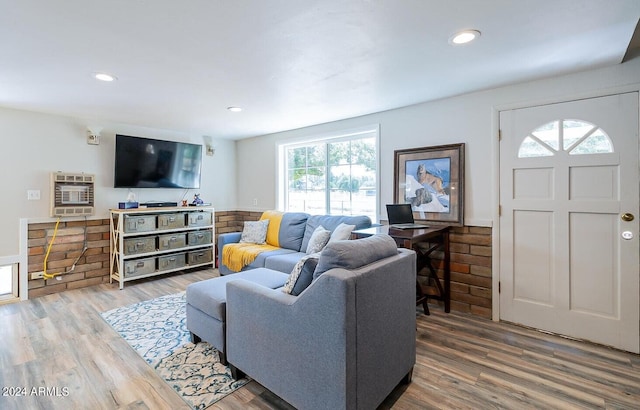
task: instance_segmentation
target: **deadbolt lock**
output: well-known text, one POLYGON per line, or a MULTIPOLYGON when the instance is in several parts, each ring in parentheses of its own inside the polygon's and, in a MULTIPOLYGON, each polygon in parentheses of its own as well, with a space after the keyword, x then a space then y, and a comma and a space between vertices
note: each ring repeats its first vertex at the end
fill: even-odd
POLYGON ((634 215, 630 213, 625 213, 621 215, 621 219, 624 221, 629 222, 634 220, 634 215))

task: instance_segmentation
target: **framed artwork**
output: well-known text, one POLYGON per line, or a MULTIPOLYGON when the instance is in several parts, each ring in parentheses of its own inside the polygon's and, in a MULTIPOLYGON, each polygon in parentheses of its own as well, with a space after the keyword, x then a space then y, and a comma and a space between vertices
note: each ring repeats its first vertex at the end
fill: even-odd
POLYGON ((459 226, 463 226, 464 206, 464 143, 454 144, 394 151, 394 203, 411 203, 415 221, 424 221, 431 224, 459 226))

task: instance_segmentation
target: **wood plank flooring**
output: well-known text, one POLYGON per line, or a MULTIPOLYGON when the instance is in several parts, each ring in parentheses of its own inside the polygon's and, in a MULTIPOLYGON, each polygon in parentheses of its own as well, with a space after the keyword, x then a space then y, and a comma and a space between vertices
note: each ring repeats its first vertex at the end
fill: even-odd
MULTIPOLYGON (((464 314, 445 314, 433 304, 430 317, 417 312, 417 360, 411 385, 397 387, 382 405, 381 409, 527 409, 532 408, 561 409, 640 409, 640 356, 595 345, 571 340, 504 323, 497 323, 464 314)), ((128 283, 122 291, 114 284, 74 290, 0 307, 0 409, 187 409, 186 404, 99 316, 99 312, 183 290, 190 283, 215 276, 215 270, 205 270, 128 283)), ((254 381, 213 405, 210 409, 291 409, 286 403, 254 381)))

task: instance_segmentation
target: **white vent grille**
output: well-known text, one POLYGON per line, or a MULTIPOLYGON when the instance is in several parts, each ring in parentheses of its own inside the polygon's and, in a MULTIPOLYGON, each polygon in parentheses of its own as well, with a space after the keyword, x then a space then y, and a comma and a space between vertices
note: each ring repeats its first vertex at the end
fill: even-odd
POLYGON ((94 175, 69 173, 53 173, 51 181, 51 195, 52 201, 51 216, 55 217, 72 216, 86 216, 94 214, 94 183, 95 179, 94 175))

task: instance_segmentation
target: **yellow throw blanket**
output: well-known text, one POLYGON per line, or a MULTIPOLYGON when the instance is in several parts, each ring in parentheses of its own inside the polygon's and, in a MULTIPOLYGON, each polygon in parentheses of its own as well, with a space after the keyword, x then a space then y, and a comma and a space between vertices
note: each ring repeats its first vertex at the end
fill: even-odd
POLYGON ((223 247, 222 261, 232 272, 237 272, 241 271, 243 267, 247 266, 255 260, 259 254, 266 251, 281 249, 278 247, 266 244, 242 243, 231 243, 233 244, 228 244, 223 247))

